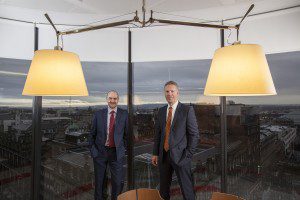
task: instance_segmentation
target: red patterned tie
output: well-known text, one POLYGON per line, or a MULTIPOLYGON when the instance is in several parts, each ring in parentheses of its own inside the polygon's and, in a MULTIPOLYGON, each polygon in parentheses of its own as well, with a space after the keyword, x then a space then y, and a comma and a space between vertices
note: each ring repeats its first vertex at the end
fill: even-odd
POLYGON ((110 114, 111 114, 110 118, 109 127, 109 135, 108 146, 111 147, 115 147, 114 138, 114 133, 115 123, 115 119, 114 115, 115 111, 111 111, 110 114))

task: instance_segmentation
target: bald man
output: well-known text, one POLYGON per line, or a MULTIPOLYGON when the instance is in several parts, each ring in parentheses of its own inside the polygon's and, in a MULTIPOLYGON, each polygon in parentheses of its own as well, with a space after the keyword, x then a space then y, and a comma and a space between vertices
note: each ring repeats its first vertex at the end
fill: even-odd
POLYGON ((124 162, 125 154, 125 149, 127 146, 126 136, 127 136, 128 119, 128 115, 127 111, 117 107, 119 100, 119 96, 117 92, 112 90, 107 93, 107 106, 108 107, 96 112, 93 119, 92 129, 90 135, 90 147, 91 155, 93 158, 94 163, 95 183, 95 200, 103 200, 103 192, 105 176, 105 172, 108 165, 111 173, 111 199, 116 200, 118 195, 122 192, 123 187, 124 183, 124 177, 125 175, 123 166, 124 162))

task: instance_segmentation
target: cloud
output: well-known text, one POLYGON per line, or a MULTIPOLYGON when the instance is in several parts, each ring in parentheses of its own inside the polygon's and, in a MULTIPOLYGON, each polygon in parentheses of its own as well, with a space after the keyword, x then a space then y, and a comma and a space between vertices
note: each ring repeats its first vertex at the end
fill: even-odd
POLYGON ((14 72, 6 71, 0 71, 0 77, 2 75, 17 76, 27 76, 27 74, 23 73, 14 72))
POLYGON ((28 107, 32 106, 32 98, 5 98, 1 96, 0 97, 0 106, 18 107, 28 107))
POLYGON ((91 105, 90 102, 77 99, 74 100, 70 99, 46 99, 44 98, 42 103, 44 107, 76 107, 89 106, 91 105))
POLYGON ((211 96, 198 95, 197 98, 196 103, 205 104, 218 104, 220 103, 220 99, 219 97, 211 96))
POLYGON ((297 52, 293 52, 283 53, 273 54, 267 55, 267 58, 270 69, 276 89, 278 94, 300 95, 300 88, 299 90, 300 82, 299 76, 300 72, 300 53, 299 51, 297 52))
MULTIPOLYGON (((189 61, 142 62, 133 63, 133 71, 135 104, 158 103, 165 103, 163 88, 166 81, 173 80, 179 84, 180 92, 180 100, 187 103, 191 102, 195 103, 208 102, 218 102, 214 98, 204 97, 203 93, 210 66, 211 60, 193 60, 189 61)), ((228 98, 240 103, 253 104, 299 104, 300 88, 300 80, 298 77, 300 73, 300 51, 267 55, 267 58, 278 95, 270 97, 244 97, 228 98)), ((106 92, 113 89, 119 92, 121 99, 119 104, 127 104, 127 63, 91 62, 82 62, 83 69, 90 96, 86 97, 72 97, 73 106, 98 105, 106 105, 105 98, 106 92)), ((24 100, 24 96, 21 96, 29 67, 30 61, 13 59, 0 58, 0 94, 5 100, 0 101, 0 106, 7 105, 26 105, 31 106, 31 102, 24 100)), ((44 105, 51 106, 64 105, 68 106, 68 99, 63 99, 59 97, 54 98, 50 101, 45 101, 44 105)), ((42 98, 45 100, 50 98, 42 98)))
MULTIPOLYGON (((134 103, 132 104, 137 105, 141 105, 145 103, 144 99, 143 98, 143 97, 136 95, 134 95, 133 100, 134 103)), ((121 97, 120 95, 119 104, 122 105, 127 105, 128 97, 127 95, 122 95, 121 97)))

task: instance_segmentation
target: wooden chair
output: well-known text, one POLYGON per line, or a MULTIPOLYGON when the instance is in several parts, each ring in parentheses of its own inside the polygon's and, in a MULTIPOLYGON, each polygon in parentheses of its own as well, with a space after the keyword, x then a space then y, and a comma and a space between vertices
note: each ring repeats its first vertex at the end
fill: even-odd
POLYGON ((138 198, 137 190, 135 189, 133 190, 131 190, 123 193, 119 195, 118 195, 117 199, 120 200, 137 200, 138 198))
POLYGON ((119 195, 117 199, 120 200, 163 200, 160 196, 159 191, 155 189, 154 189, 140 188, 142 189, 137 189, 128 191, 123 193, 119 195))
POLYGON ((246 200, 242 198, 231 194, 222 193, 218 192, 213 192, 211 200, 246 200))
POLYGON ((142 188, 141 189, 137 189, 138 196, 138 200, 163 200, 160 195, 158 190, 154 189, 142 188))

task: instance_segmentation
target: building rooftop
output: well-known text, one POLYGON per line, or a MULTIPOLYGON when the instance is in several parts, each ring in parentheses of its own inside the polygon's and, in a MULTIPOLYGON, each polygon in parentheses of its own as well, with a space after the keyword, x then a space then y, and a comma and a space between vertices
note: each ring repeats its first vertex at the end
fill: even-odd
POLYGON ((90 156, 89 153, 84 152, 78 153, 79 152, 68 151, 70 152, 66 152, 58 156, 57 159, 58 160, 68 163, 77 167, 83 168, 86 164, 89 166, 90 166, 90 171, 93 172, 93 161, 90 156))

